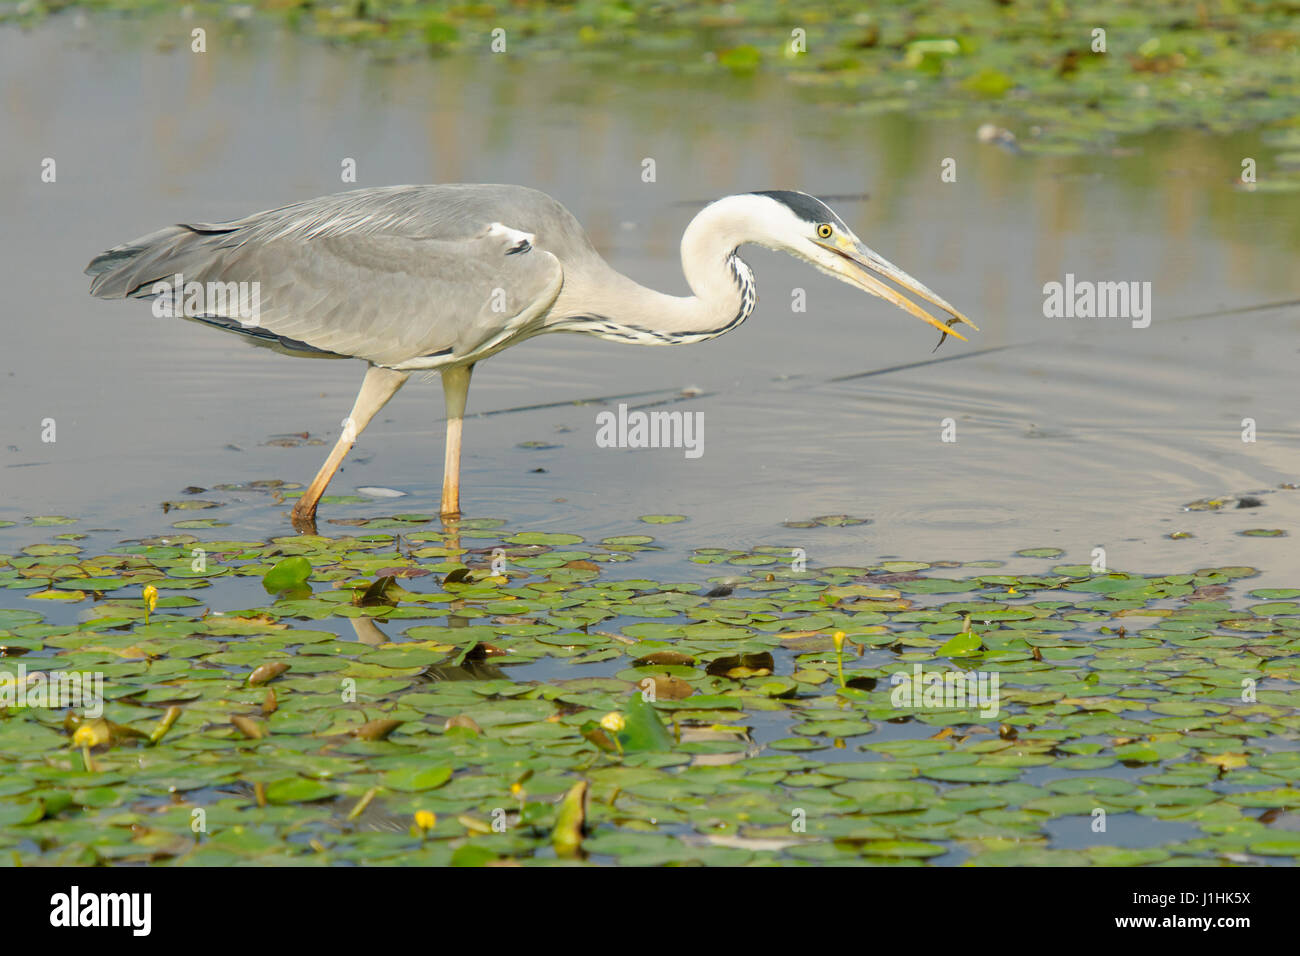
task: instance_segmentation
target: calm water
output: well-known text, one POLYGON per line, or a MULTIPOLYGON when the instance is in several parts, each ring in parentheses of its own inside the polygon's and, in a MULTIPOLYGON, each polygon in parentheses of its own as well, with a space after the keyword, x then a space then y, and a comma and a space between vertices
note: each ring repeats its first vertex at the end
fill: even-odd
MULTIPOLYGON (((328 449, 266 445, 273 436, 306 431, 332 444, 363 374, 360 362, 292 360, 192 323, 153 319, 147 304, 92 301, 81 268, 99 250, 172 222, 223 219, 339 190, 342 159, 356 159, 359 185, 455 181, 520 182, 552 193, 576 214, 612 263, 643 283, 684 293, 677 243, 697 204, 727 193, 779 186, 852 197, 832 204, 870 245, 968 312, 984 331, 930 355, 937 335, 911 318, 774 252, 749 250, 762 298, 743 329, 703 345, 657 350, 556 335, 523 344, 479 367, 470 412, 694 385, 706 395, 677 407, 705 413, 705 455, 597 448, 594 405, 476 417, 468 423, 462 499, 468 514, 596 536, 630 528, 641 513, 680 512, 693 520, 657 531, 671 551, 651 561, 696 578, 711 572, 682 562, 689 547, 786 543, 807 548, 811 564, 866 563, 888 554, 923 560, 1000 558, 1021 547, 1056 545, 1080 562, 1102 544, 1112 567, 1156 572, 1235 563, 1264 567, 1263 585, 1300 579, 1295 538, 1242 538, 1244 528, 1300 529, 1300 491, 1275 490, 1300 476, 1299 307, 1189 320, 1183 316, 1295 299, 1300 198, 1235 191, 1241 156, 1269 156, 1257 140, 1172 131, 1125 143, 1115 154, 1073 158, 1019 157, 976 142, 973 125, 834 109, 778 78, 700 82, 668 76, 610 77, 568 63, 494 57, 389 62, 276 34, 224 39, 201 57, 164 41, 184 35, 179 21, 144 25, 57 18, 33 31, 0 31, 0 204, 4 326, 0 358, 0 519, 58 512, 126 535, 162 532, 174 519, 158 507, 185 487, 268 478, 308 481, 328 449), (1155 322, 1144 330, 1119 319, 1044 319, 1042 285, 1065 277, 1152 282, 1155 322), (1267 491, 1262 508, 1185 515, 1180 507, 1196 498, 1267 491), (872 518, 866 527, 793 531, 780 522, 838 512, 872 518), (934 358, 952 360, 868 377, 834 379, 934 358), (40 182, 42 158, 57 160, 57 183, 40 182), (957 159, 957 183, 940 182, 943 158, 957 159), (1241 442, 1242 418, 1258 421, 1258 442, 1241 442), (957 442, 940 442, 942 419, 956 420, 957 442), (657 183, 641 182, 643 158, 656 160, 657 183), (791 311, 792 289, 806 289, 807 312, 791 311), (40 441, 44 418, 57 421, 57 442, 40 441)), ((366 433, 332 492, 379 484, 410 495, 363 509, 323 508, 322 517, 436 510, 442 463, 441 388, 414 379, 366 433)), ((216 512, 234 535, 286 532, 285 510, 256 495, 216 512)), ((5 548, 37 533, 11 529, 5 548)))

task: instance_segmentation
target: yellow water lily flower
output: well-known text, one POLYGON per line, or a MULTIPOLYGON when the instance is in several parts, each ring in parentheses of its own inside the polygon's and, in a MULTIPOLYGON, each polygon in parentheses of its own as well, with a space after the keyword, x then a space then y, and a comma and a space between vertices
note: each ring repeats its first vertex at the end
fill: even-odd
POLYGON ((158 597, 158 591, 156 587, 152 585, 147 585, 143 588, 142 595, 146 611, 146 624, 148 624, 151 612, 156 608, 158 597))
POLYGON ((414 820, 416 827, 423 831, 430 831, 436 826, 437 818, 433 812, 426 810, 419 810, 414 815, 414 820))
POLYGON ((600 724, 605 730, 616 733, 620 732, 625 728, 626 724, 624 716, 618 712, 610 712, 600 719, 600 724))

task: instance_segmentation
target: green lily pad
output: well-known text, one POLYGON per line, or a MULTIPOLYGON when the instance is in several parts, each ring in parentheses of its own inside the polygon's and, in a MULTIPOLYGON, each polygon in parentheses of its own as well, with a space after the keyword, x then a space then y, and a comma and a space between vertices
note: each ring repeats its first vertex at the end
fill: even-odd
POLYGON ((308 580, 312 572, 311 564, 306 558, 299 556, 292 556, 279 560, 263 577, 262 584, 269 593, 276 594, 300 587, 308 580))

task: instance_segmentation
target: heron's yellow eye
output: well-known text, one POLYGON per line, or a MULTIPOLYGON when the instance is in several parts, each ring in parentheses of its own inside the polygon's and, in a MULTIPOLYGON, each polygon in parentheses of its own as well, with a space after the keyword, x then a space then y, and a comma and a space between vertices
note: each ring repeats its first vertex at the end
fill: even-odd
POLYGON ((831 237, 833 230, 831 225, 823 223, 817 227, 817 234, 821 239, 826 239, 831 237))

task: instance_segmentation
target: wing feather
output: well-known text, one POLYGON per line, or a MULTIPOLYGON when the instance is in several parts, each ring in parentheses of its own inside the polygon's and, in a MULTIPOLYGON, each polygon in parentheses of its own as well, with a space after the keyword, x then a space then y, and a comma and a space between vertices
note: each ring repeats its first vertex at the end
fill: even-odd
POLYGON ((515 186, 432 186, 359 190, 285 207, 226 223, 195 223, 173 226, 106 251, 90 263, 91 293, 103 297, 150 297, 158 284, 181 274, 185 283, 249 283, 243 305, 256 305, 252 313, 236 313, 237 298, 222 309, 207 297, 204 316, 228 328, 272 336, 327 353, 355 356, 393 367, 428 367, 462 360, 539 329, 541 317, 557 296, 564 277, 556 252, 590 250, 585 234, 567 210, 545 194, 515 186), (530 233, 530 242, 520 244, 514 232, 530 233))

